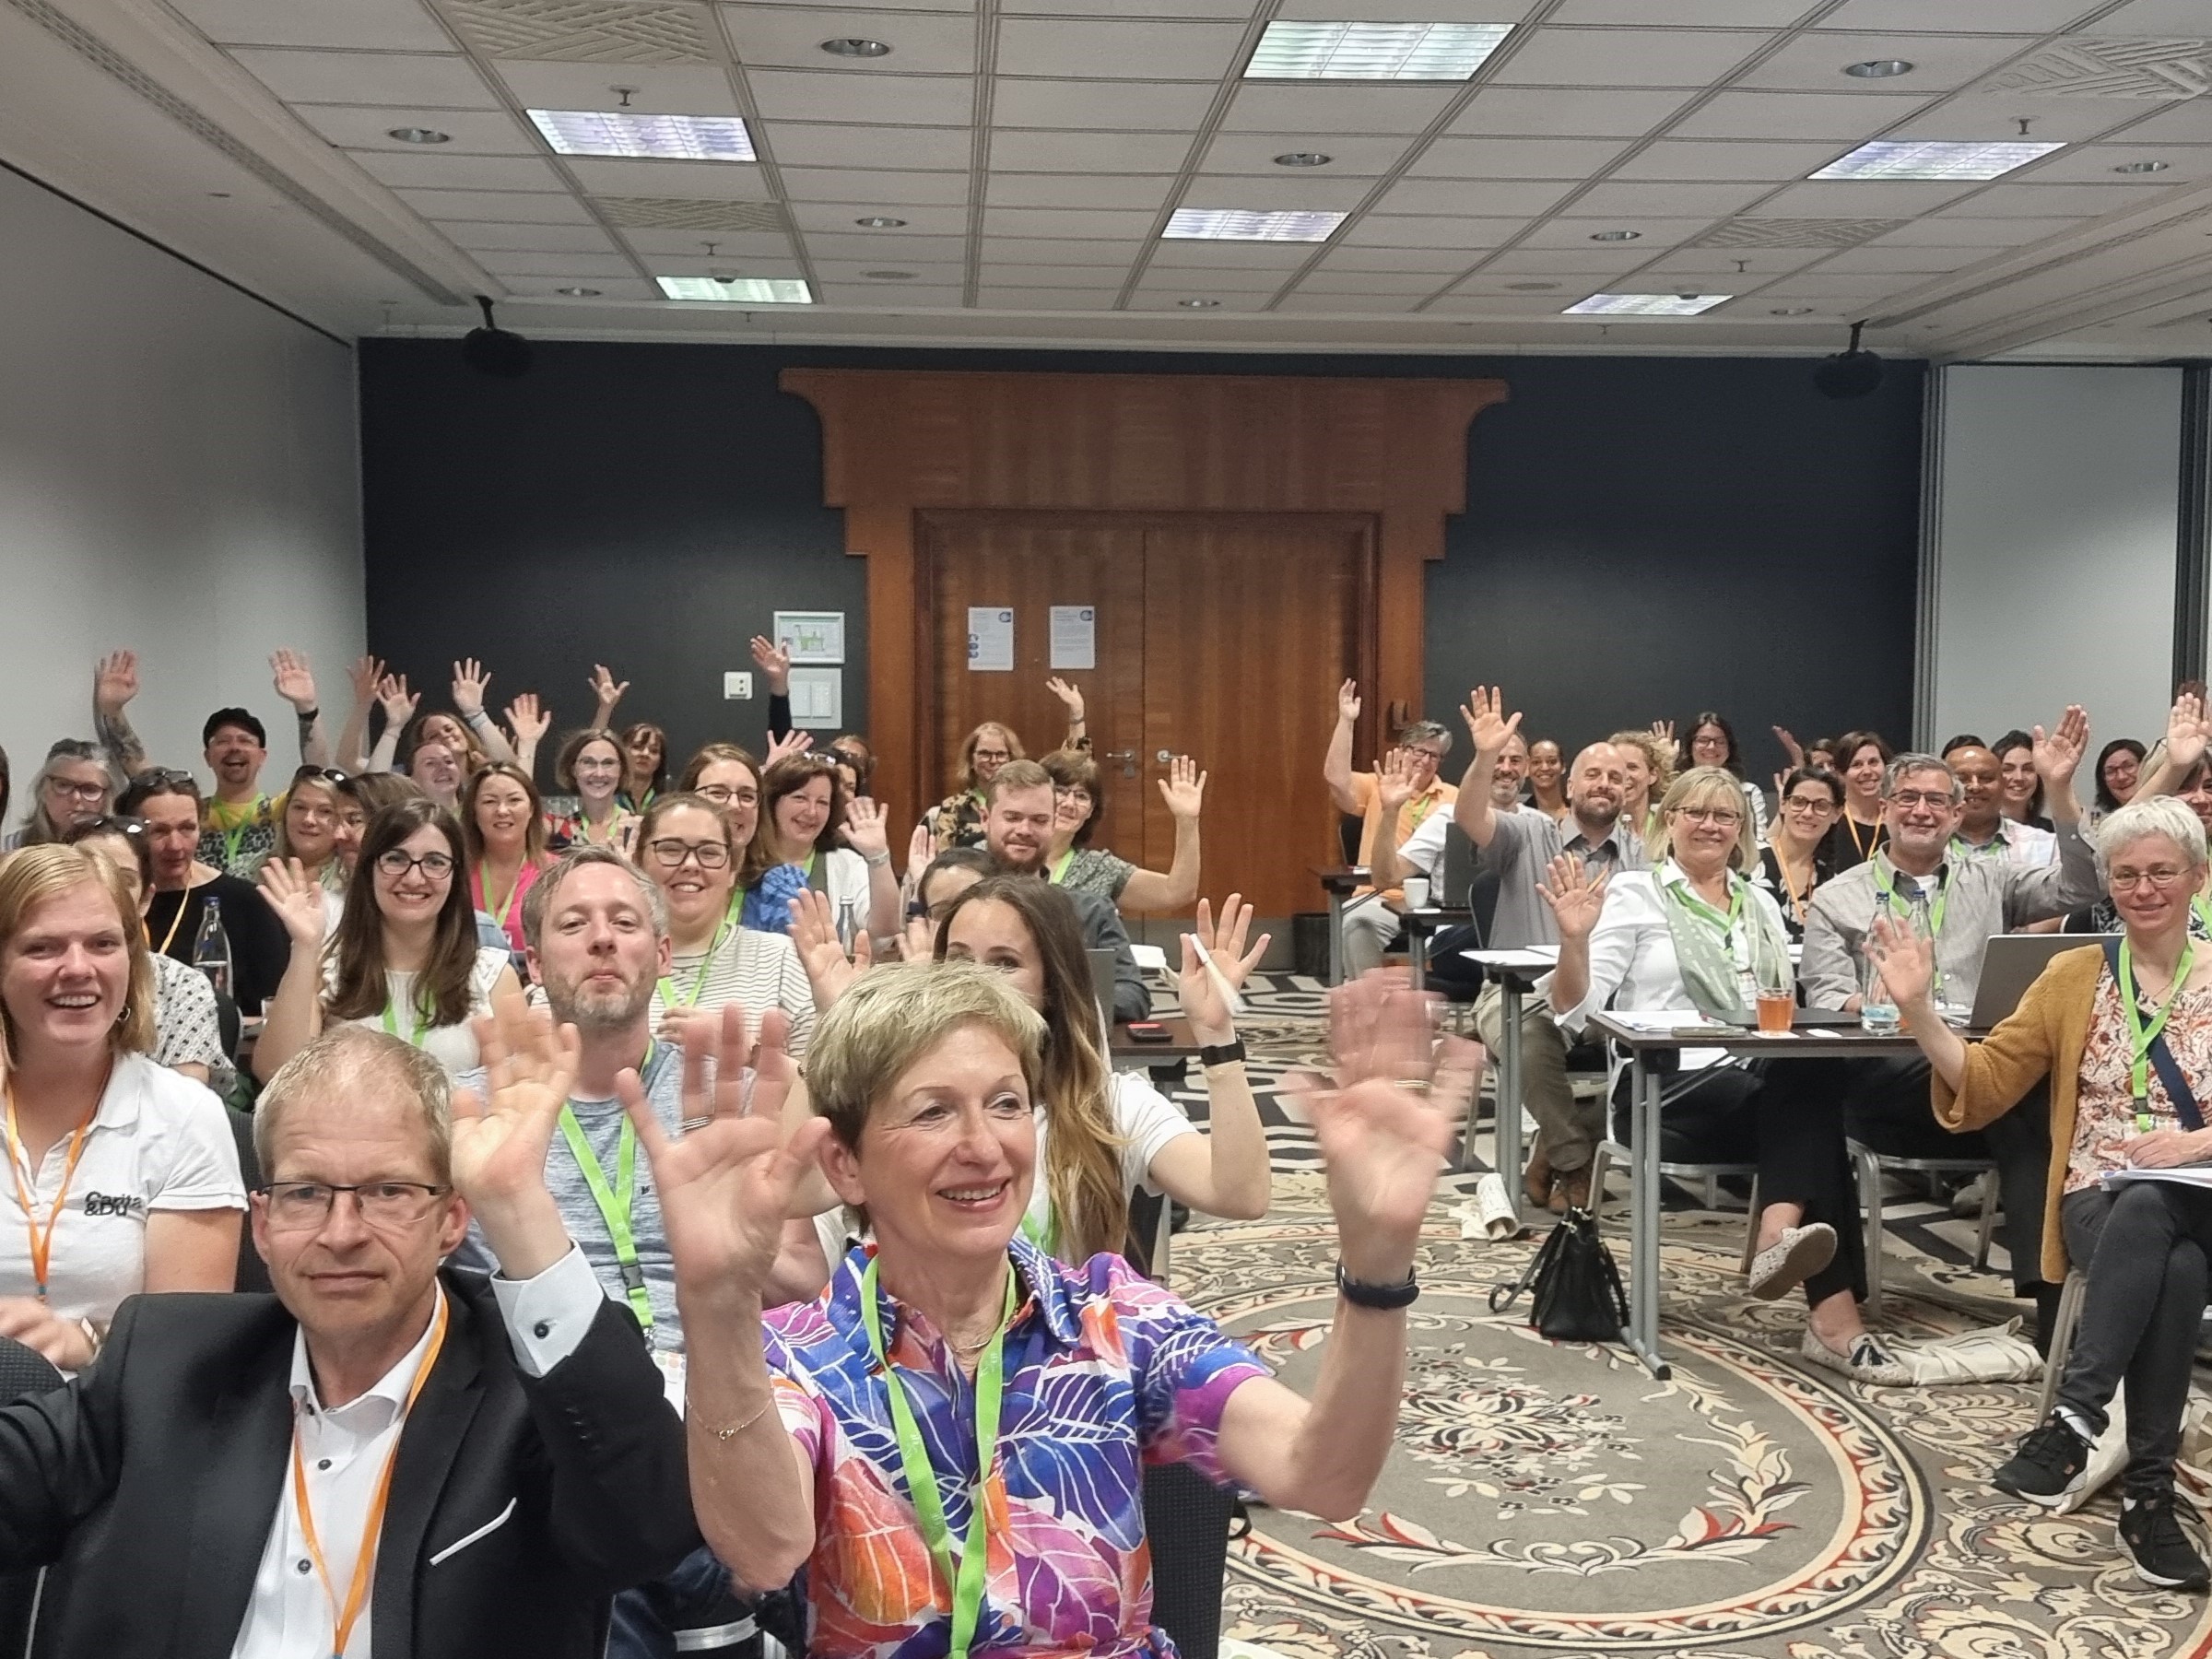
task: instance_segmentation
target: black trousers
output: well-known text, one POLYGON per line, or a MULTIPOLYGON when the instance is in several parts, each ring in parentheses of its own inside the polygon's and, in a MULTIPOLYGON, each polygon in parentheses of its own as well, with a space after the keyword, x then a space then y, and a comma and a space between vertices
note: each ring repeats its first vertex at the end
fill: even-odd
POLYGON ((2123 1489, 2134 1496, 2171 1489, 2201 1321, 2206 1303, 2212 1241, 2212 1194, 2163 1182, 2141 1182, 2109 1192, 2092 1186, 2064 1198, 2060 1214, 2070 1260, 2088 1270, 2088 1293, 2056 1400, 2100 1432, 2107 1423, 2106 1406, 2119 1385, 2126 1388, 2128 1450, 2123 1489))
MULTIPOLYGON (((1863 1297, 1865 1287, 1863 1239, 1853 1178, 1844 1143, 1841 1105, 1844 1063, 1830 1059, 1762 1059, 1665 1077, 1666 1098, 1661 1112, 1661 1153, 1664 1162, 1755 1162, 1762 1204, 1790 1202, 1802 1206, 1805 1222, 1827 1222, 1837 1233, 1838 1248, 1832 1262, 1803 1285, 1808 1305, 1845 1290, 1863 1297)), ((1627 1143, 1630 1078, 1625 1070, 1615 1090, 1616 1137, 1627 1143)))
POLYGON ((1959 1135, 1945 1129, 1933 1116, 1928 1062, 1916 1054, 1845 1061, 1844 1121, 1849 1136, 1878 1152, 1906 1158, 1989 1157, 1995 1166, 2003 1205, 2003 1237, 2018 1294, 2028 1296, 2043 1281, 2041 1267, 2043 1218, 2051 1157, 2048 1082, 2040 1082, 2014 1109, 1979 1131, 1959 1135))

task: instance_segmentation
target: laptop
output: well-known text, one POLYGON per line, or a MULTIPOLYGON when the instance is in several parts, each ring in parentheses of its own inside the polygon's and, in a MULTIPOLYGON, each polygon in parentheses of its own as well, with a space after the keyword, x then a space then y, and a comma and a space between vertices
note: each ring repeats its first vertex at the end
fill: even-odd
POLYGON ((1970 1030, 1988 1030, 2014 1013, 2024 993, 2055 955, 2067 950, 2102 945, 2118 935, 2044 934, 2007 934, 1990 936, 1985 944, 1977 991, 1969 1019, 1970 1030))

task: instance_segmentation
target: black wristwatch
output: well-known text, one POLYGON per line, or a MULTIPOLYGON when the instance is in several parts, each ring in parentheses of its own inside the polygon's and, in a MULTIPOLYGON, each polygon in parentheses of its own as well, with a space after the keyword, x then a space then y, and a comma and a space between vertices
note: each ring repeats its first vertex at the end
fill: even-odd
POLYGON ((1413 1270, 1409 1267, 1406 1278, 1402 1283, 1394 1285, 1372 1285, 1347 1277, 1340 1259, 1335 1266, 1335 1284, 1340 1293, 1355 1306, 1380 1311, 1395 1311, 1406 1307, 1418 1298, 1419 1288, 1413 1270))
POLYGON ((1244 1042, 1239 1038, 1225 1045, 1201 1046, 1198 1053, 1202 1066, 1209 1068, 1217 1065, 1243 1063, 1248 1056, 1244 1042))

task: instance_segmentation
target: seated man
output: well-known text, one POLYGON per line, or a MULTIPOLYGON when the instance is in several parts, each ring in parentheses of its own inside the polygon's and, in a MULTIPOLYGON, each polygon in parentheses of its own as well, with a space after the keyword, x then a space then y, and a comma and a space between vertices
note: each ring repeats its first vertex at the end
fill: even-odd
POLYGON ((1996 754, 1976 741, 1959 739, 1941 754, 1960 785, 1960 816, 1951 846, 1960 858, 1997 860, 2034 867, 2053 864, 2059 855, 2055 832, 2006 817, 2004 812, 2005 793, 2001 765, 1996 754))
MULTIPOLYGON (((1004 762, 982 785, 984 844, 999 869, 1044 877, 1058 800, 1051 775, 1036 761, 1018 759, 1004 762)), ((1127 931, 1112 903, 1092 892, 1068 891, 1083 927, 1087 948, 1113 950, 1115 959, 1113 1006, 1108 1011, 1112 1020, 1124 1022, 1147 1018, 1151 1011, 1148 993, 1132 953, 1127 931)))
MULTIPOLYGON (((1441 807, 1452 805, 1457 790, 1438 779, 1439 767, 1452 746, 1452 734, 1435 722, 1418 721, 1399 729, 1393 752, 1406 758, 1406 791, 1394 806, 1383 801, 1377 771, 1354 771, 1350 766, 1355 725, 1363 706, 1355 681, 1347 680, 1338 691, 1338 717, 1324 763, 1324 778, 1339 810, 1363 818, 1356 863, 1372 871, 1378 850, 1394 851, 1441 807)), ((1343 910, 1344 961, 1347 977, 1356 978, 1380 965, 1383 954, 1399 932, 1397 910, 1404 900, 1401 887, 1371 880, 1347 899, 1343 910)))
POLYGON ((608 1300, 564 1229, 543 1172, 573 1054, 516 1003, 479 1024, 494 1082, 488 1104, 465 1095, 450 1117, 445 1072, 405 1041, 354 1025, 328 1030, 282 1067, 262 1099, 254 1131, 267 1185, 253 1195, 252 1226, 276 1295, 160 1295, 125 1300, 96 1365, 67 1387, 0 1410, 0 1571, 60 1564, 43 1590, 41 1651, 75 1654, 197 1651, 267 1656, 376 1653, 428 1659, 601 1654, 615 1592, 668 1571, 700 1542, 688 1501, 685 1439, 631 1316, 608 1300), (498 1279, 438 1272, 474 1213, 499 1263, 498 1279))
MULTIPOLYGON (((2085 904, 2100 891, 2093 851, 2082 836, 2071 782, 2087 740, 2087 720, 2071 708, 2055 734, 2036 742, 2036 760, 2058 837, 2059 862, 2040 867, 1950 854, 1960 813, 1959 782, 1943 761, 1927 754, 1903 754, 1890 761, 1882 784, 1884 845, 1872 857, 1818 886, 1809 905, 1799 980, 1807 1006, 1854 1011, 1861 1006, 1862 969, 1873 919, 1883 912, 1912 921, 1933 943, 1940 1001, 1971 1007, 1987 938, 2085 904)), ((1848 1135, 1880 1152, 1905 1157, 1971 1157, 1975 1144, 1944 1131, 1932 1117, 1927 1062, 1915 1054, 1853 1062, 1844 1103, 1848 1135)), ((2058 1289, 2039 1277, 2049 1151, 2047 1112, 2010 1112, 1981 1132, 1980 1140, 1996 1164, 2005 1214, 2005 1239, 2018 1295, 2037 1300, 2040 1324, 2047 1327, 2058 1289)))

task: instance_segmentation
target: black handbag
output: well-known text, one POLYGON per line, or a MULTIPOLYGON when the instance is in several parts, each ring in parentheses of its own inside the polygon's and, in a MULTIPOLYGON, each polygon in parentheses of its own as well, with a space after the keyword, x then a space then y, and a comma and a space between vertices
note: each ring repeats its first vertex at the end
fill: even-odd
POLYGON ((1572 1207, 1551 1230, 1518 1283, 1492 1288, 1488 1299, 1492 1312, 1503 1312, 1524 1290, 1533 1288, 1530 1324, 1551 1341, 1609 1342, 1619 1340, 1628 1317, 1627 1300, 1617 1267, 1590 1211, 1572 1207))

